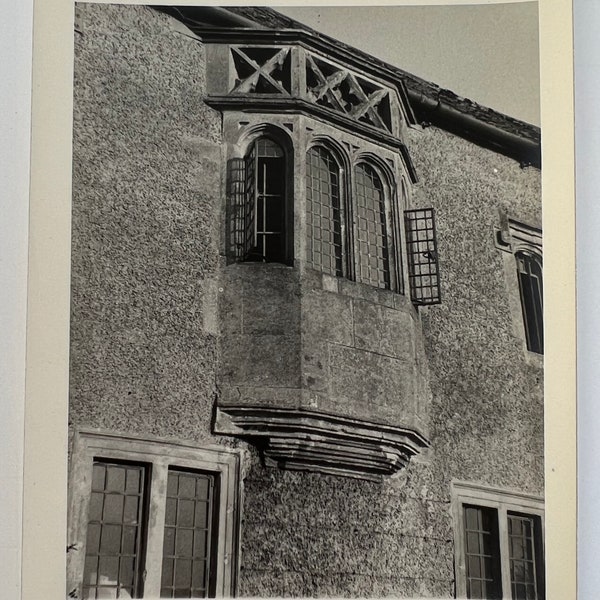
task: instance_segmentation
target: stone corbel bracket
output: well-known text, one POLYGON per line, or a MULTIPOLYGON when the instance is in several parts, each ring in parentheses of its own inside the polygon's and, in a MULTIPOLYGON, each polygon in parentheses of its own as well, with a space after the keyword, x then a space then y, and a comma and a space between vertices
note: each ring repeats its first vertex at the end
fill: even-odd
POLYGON ((246 438, 260 448, 266 466, 297 470, 306 470, 376 481, 380 481, 402 469, 411 458, 430 445, 429 441, 418 431, 308 411, 258 407, 217 407, 214 428, 214 432, 246 438))

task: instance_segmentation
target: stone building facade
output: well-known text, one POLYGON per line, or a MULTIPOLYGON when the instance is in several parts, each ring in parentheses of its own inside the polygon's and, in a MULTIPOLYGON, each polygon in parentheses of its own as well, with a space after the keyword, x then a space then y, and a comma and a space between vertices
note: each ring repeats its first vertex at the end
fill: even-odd
POLYGON ((317 33, 267 8, 174 8, 81 4, 76 8, 74 101, 68 597, 318 596, 543 598, 543 404, 540 157, 538 129, 468 101, 317 33))

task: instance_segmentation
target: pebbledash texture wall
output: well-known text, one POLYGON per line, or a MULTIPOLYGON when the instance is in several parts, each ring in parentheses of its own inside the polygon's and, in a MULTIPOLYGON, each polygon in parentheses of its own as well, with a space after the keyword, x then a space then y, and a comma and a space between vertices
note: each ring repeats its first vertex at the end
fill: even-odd
POLYGON ((81 428, 186 441, 194 445, 215 444, 242 450, 238 596, 348 596, 455 597, 455 546, 451 506, 451 480, 461 480, 543 496, 543 362, 524 348, 521 314, 515 308, 515 274, 506 268, 504 254, 497 248, 495 231, 506 217, 541 227, 540 171, 436 126, 408 128, 406 143, 419 179, 412 192, 412 207, 435 207, 443 303, 413 311, 421 323, 431 391, 428 438, 431 445, 395 474, 378 482, 317 472, 284 470, 264 465, 255 446, 232 436, 212 433, 219 367, 224 350, 218 305, 222 193, 225 169, 221 113, 206 105, 206 57, 204 44, 181 33, 181 24, 173 17, 148 7, 80 4, 76 12, 74 102, 70 431, 81 428))

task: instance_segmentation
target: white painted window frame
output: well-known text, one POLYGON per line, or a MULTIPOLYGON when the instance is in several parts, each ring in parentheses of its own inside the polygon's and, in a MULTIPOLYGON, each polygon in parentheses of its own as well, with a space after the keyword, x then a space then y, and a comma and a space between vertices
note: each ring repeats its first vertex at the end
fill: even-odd
POLYGON ((498 513, 498 526, 500 553, 501 575, 503 597, 507 600, 512 599, 510 572, 507 518, 508 512, 515 512, 533 516, 540 517, 541 526, 542 548, 544 544, 545 535, 544 526, 544 503, 543 498, 533 495, 516 491, 495 488, 483 485, 457 481, 451 481, 451 505, 455 547, 455 558, 456 598, 467 599, 467 583, 465 557, 465 541, 464 504, 497 509, 498 513))
POLYGON ((75 598, 81 598, 85 558, 89 499, 91 491, 92 466, 95 458, 130 461, 150 466, 150 481, 145 546, 145 560, 141 570, 144 576, 144 598, 160 598, 160 592, 167 481, 169 467, 186 468, 208 472, 220 476, 220 493, 216 503, 218 507, 218 536, 216 560, 216 597, 231 597, 236 595, 239 555, 240 470, 241 452, 215 445, 198 447, 188 443, 142 437, 135 437, 96 430, 79 430, 74 432, 69 490, 69 518, 67 552, 67 594, 75 592, 75 598))

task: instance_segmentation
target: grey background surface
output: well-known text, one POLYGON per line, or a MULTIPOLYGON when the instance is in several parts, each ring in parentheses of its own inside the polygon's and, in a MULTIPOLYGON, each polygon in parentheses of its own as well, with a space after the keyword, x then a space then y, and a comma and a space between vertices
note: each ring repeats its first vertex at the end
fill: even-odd
MULTIPOLYGON (((2 62, 0 150, 0 180, 2 184, 3 216, 1 220, 0 279, 3 291, 1 299, 2 313, 2 388, 0 444, 3 457, 0 476, 2 482, 0 533, 3 589, 17 591, 19 583, 18 552, 20 489, 20 465, 22 449, 22 404, 23 400, 25 319, 23 299, 26 281, 26 257, 29 121, 32 0, 23 0, 17 4, 2 0, 4 16, 0 40, 4 56, 12 57, 2 62)), ((600 120, 597 110, 597 98, 600 91, 600 45, 595 34, 600 26, 600 6, 588 0, 575 0, 577 136, 578 250, 579 352, 579 522, 580 540, 579 544, 580 598, 594 598, 600 582, 600 573, 596 567, 596 557, 600 549, 599 523, 595 513, 600 503, 600 485, 597 474, 600 466, 596 431, 600 423, 600 407, 595 398, 600 387, 600 373, 596 367, 599 356, 600 310, 597 300, 600 289, 600 273, 596 266, 600 259, 595 233, 600 227, 600 208, 595 200, 600 183, 600 173, 595 167, 600 157, 598 132, 600 120)))

